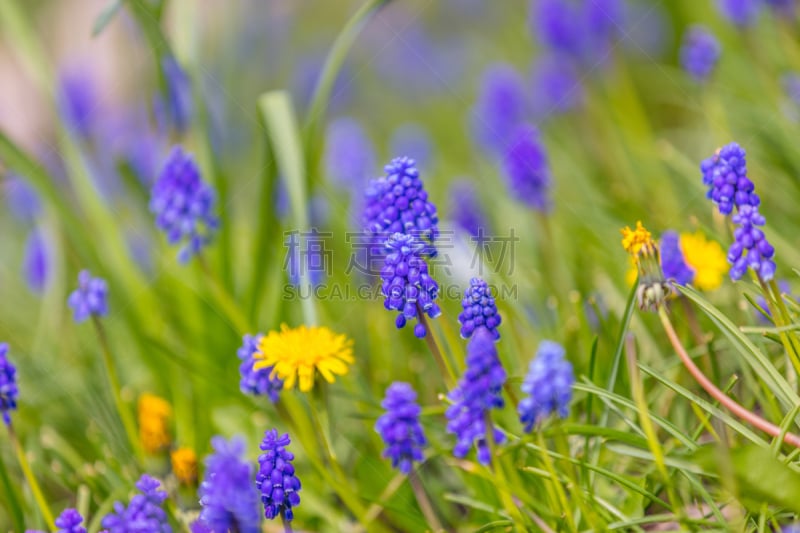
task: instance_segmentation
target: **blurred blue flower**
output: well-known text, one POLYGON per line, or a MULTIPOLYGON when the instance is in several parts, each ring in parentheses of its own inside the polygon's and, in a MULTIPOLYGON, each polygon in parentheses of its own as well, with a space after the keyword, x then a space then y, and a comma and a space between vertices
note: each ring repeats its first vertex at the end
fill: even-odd
POLYGON ((35 293, 39 294, 43 292, 48 282, 50 270, 47 243, 45 239, 39 230, 34 229, 30 233, 26 242, 23 263, 23 276, 26 281, 29 288, 35 293))
POLYGON ((614 38, 626 29, 626 6, 624 0, 584 0, 582 7, 586 30, 590 40, 590 45, 603 48, 609 45, 614 38))
POLYGON ((270 367, 256 370, 252 369, 255 361, 254 355, 258 350, 258 343, 263 334, 254 335, 243 335, 243 345, 237 350, 237 355, 242 361, 240 368, 240 389, 242 393, 259 396, 267 396, 273 403, 278 401, 279 394, 283 387, 283 382, 279 377, 270 378, 273 367, 270 367))
POLYGON ((449 193, 450 202, 449 207, 450 217, 457 226, 471 236, 475 241, 480 242, 486 239, 490 230, 487 219, 474 186, 466 180, 452 182, 449 193))
POLYGON ((559 56, 548 54, 538 59, 533 68, 532 79, 532 92, 531 105, 534 116, 541 121, 551 115, 566 112, 578 106, 582 103, 584 95, 583 87, 577 71, 570 62, 559 56))
POLYGON ((256 479, 256 486, 261 492, 261 500, 264 505, 266 519, 273 519, 282 514, 288 522, 293 519, 293 508, 300 504, 300 498, 298 492, 301 488, 301 483, 295 474, 295 470, 293 465, 294 455, 285 448, 291 443, 288 433, 280 436, 276 428, 265 432, 264 438, 260 448, 263 452, 258 458, 259 470, 256 479))
POLYGON ((376 166, 375 152, 371 141, 359 122, 352 118, 342 117, 331 122, 327 130, 324 161, 327 173, 335 184, 348 188, 352 191, 361 191, 372 174, 376 166))
POLYGON ((167 497, 167 492, 159 489, 159 481, 144 473, 135 485, 142 493, 134 495, 127 507, 119 502, 114 502, 114 511, 103 518, 101 522, 101 527, 105 528, 111 533, 171 533, 172 529, 168 522, 167 514, 162 507, 164 501, 167 497))
POLYGON ((775 263, 772 259, 774 255, 774 247, 769 243, 760 227, 765 224, 765 218, 758 212, 758 207, 750 205, 742 205, 732 217, 731 221, 739 226, 734 231, 735 240, 729 248, 727 257, 732 266, 730 270, 731 280, 738 280, 745 274, 748 267, 753 269, 756 274, 764 281, 768 281, 772 279, 775 273, 776 267, 775 263))
POLYGON ((184 263, 209 243, 213 232, 218 227, 218 219, 212 214, 215 198, 213 188, 203 181, 198 167, 191 156, 185 153, 180 146, 174 146, 151 192, 150 211, 156 215, 156 224, 167 236, 168 242, 173 245, 185 241, 178 255, 179 261, 184 263))
POLYGON ((12 174, 8 174, 5 179, 3 188, 9 210, 14 217, 23 222, 31 222, 41 213, 41 203, 35 189, 25 180, 12 174))
POLYGON ((91 138, 97 119, 102 113, 94 84, 88 69, 73 67, 60 72, 56 97, 59 112, 68 129, 72 133, 85 140, 91 138))
POLYGON ((527 91, 523 79, 514 68, 506 64, 496 64, 487 68, 482 74, 478 98, 472 112, 471 127, 474 136, 479 145, 492 155, 502 155, 507 148, 512 134, 519 125, 524 122, 528 110, 527 91))
POLYGON ((572 365, 564 358, 565 352, 562 346, 555 342, 546 340, 541 342, 536 355, 530 364, 529 371, 525 378, 521 390, 529 396, 519 402, 518 411, 521 421, 525 426, 525 431, 530 432, 533 427, 552 414, 556 414, 563 419, 568 415, 569 404, 572 397, 572 389, 575 379, 572 365))
POLYGON ((699 82, 705 81, 710 76, 720 57, 721 48, 716 38, 705 27, 695 25, 689 28, 684 35, 680 51, 680 61, 684 70, 699 82))
POLYGON ((714 155, 702 161, 701 166, 703 177, 703 183, 709 187, 707 197, 717 204, 721 214, 725 215, 730 214, 735 206, 739 208, 744 205, 758 206, 760 202, 759 196, 754 193, 754 183, 747 177, 746 156, 745 152, 737 143, 732 142, 716 151, 714 155))
MULTIPOLYGON (((428 267, 422 256, 425 245, 413 236, 395 233, 386 242, 387 253, 384 266, 381 271, 381 293, 385 297, 384 306, 387 310, 400 311, 396 319, 396 328, 403 328, 408 320, 419 319, 421 313, 426 313, 431 318, 436 318, 442 313, 435 301, 438 296, 438 284, 428 273, 428 267)), ((414 335, 422 339, 428 332, 421 321, 414 326, 414 335)))
POLYGON ((722 13, 722 15, 735 25, 741 27, 749 26, 755 22, 761 9, 761 0, 716 0, 718 10, 722 13))
POLYGON ((375 429, 380 435, 386 446, 382 456, 391 460, 393 468, 397 468, 402 473, 409 474, 413 467, 413 462, 419 462, 423 460, 423 454, 422 449, 428 444, 423 429, 419 421, 421 410, 420 406, 416 403, 417 395, 409 383, 401 382, 394 382, 387 388, 385 397, 381 405, 386 412, 376 420, 375 429))
MULTIPOLYGON (((492 334, 484 328, 479 328, 474 334, 467 346, 466 369, 456 388, 447 396, 452 403, 446 411, 447 425, 447 432, 455 435, 457 440, 453 453, 455 457, 464 458, 474 444, 477 448, 477 459, 482 464, 489 464, 491 460, 491 450, 486 440, 487 434, 486 422, 491 409, 502 408, 504 404, 501 392, 507 376, 498 357, 492 334)), ((493 432, 493 440, 497 443, 504 442, 504 435, 495 428, 491 428, 493 432)))
POLYGON ((404 154, 415 161, 419 167, 426 168, 430 167, 433 154, 434 153, 433 144, 429 134, 422 126, 412 123, 400 124, 394 131, 390 141, 390 152, 396 154, 404 154))
POLYGON ((547 156, 539 135, 539 131, 533 126, 523 125, 511 136, 511 143, 504 157, 503 165, 512 197, 532 208, 547 213, 551 208, 551 200, 549 195, 551 183, 550 170, 547 156))
POLYGON ((381 246, 392 233, 398 233, 414 235, 426 244, 425 255, 435 256, 436 252, 434 242, 439 233, 437 207, 428 200, 428 194, 424 187, 414 160, 407 157, 397 157, 385 166, 386 176, 370 182, 366 190, 364 211, 362 219, 365 230, 374 236, 376 244, 381 246))
POLYGON ((93 278, 88 270, 84 270, 79 273, 78 280, 78 288, 69 295, 68 302, 69 307, 73 310, 74 316, 74 321, 78 323, 85 321, 91 316, 96 316, 100 317, 108 315, 108 289, 106 281, 100 278, 93 278))
POLYGON ((795 105, 800 106, 800 74, 793 72, 785 74, 781 77, 781 84, 785 93, 795 105))
POLYGON ((259 495, 254 482, 252 465, 243 459, 245 448, 245 441, 239 437, 235 437, 228 441, 217 435, 211 441, 214 452, 205 459, 206 468, 204 478, 199 488, 200 503, 202 507, 198 521, 210 531, 221 533, 232 531, 243 533, 258 533, 260 529, 260 516, 258 506, 259 495))
POLYGON ((189 128, 192 118, 192 94, 191 81, 177 60, 171 55, 164 55, 161 63, 162 71, 166 84, 166 99, 161 110, 165 115, 171 125, 177 132, 182 133, 189 128))
POLYGON ((457 318, 461 326, 460 333, 462 338, 470 338, 477 329, 486 328, 495 340, 499 339, 500 335, 497 329, 501 322, 501 317, 498 311, 492 291, 487 282, 479 278, 475 277, 470 280, 470 285, 465 291, 462 301, 462 311, 457 318))
POLYGON ((686 285, 692 282, 694 278, 695 272, 686 262, 680 246, 680 237, 678 233, 674 231, 667 231, 662 234, 659 247, 661 264, 664 277, 668 280, 673 280, 680 285, 686 285))
POLYGON ((580 6, 573 2, 562 0, 533 0, 531 4, 529 21, 533 34, 545 47, 577 57, 583 53, 585 34, 580 6))
POLYGON ((55 524, 58 529, 57 533, 86 533, 86 529, 81 526, 83 518, 77 510, 72 508, 66 508, 55 521, 55 524))
POLYGON ((10 415, 10 411, 17 409, 18 386, 16 379, 16 368, 7 357, 8 347, 8 343, 0 343, 0 412, 3 420, 6 425, 10 425, 11 421, 10 415))

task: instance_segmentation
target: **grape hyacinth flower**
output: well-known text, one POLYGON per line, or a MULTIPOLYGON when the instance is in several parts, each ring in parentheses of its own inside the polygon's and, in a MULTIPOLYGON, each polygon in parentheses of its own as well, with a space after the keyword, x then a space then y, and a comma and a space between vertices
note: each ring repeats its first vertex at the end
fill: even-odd
POLYGON ((101 317, 108 315, 108 289, 106 281, 101 278, 93 278, 88 270, 84 270, 79 273, 78 280, 78 287, 75 291, 71 293, 68 299, 68 305, 73 310, 74 316, 74 322, 79 323, 85 321, 91 316, 101 317))
POLYGON ((532 77, 532 110, 535 117, 539 119, 544 119, 552 115, 566 112, 580 105, 583 99, 583 88, 577 71, 570 63, 565 61, 559 56, 549 54, 537 60, 533 68, 532 77))
POLYGON ((44 290, 47 284, 49 277, 49 265, 48 250, 46 245, 46 241, 38 230, 33 230, 30 234, 26 242, 24 254, 23 269, 23 276, 27 284, 31 291, 37 294, 41 294, 44 290))
POLYGON ((671 280, 680 285, 686 285, 692 282, 694 276, 694 272, 686 262, 684 255, 680 247, 680 237, 677 232, 671 231, 667 231, 662 234, 660 245, 660 257, 663 274, 666 278, 671 280))
POLYGON ((521 421, 525 426, 525 431, 529 432, 544 419, 554 413, 564 419, 568 414, 568 410, 572 395, 572 389, 575 379, 572 365, 564 358, 565 352, 563 347, 556 342, 545 340, 540 344, 535 357, 530 364, 529 371, 525 378, 521 390, 529 396, 519 402, 518 411, 521 421))
POLYGON ((429 168, 434 150, 432 141, 428 132, 420 125, 413 123, 405 123, 397 127, 394 131, 390 140, 390 149, 391 153, 399 153, 406 154, 415 160, 419 166, 429 168))
POLYGON ((531 7, 529 21, 533 34, 545 47, 570 56, 579 57, 584 50, 584 39, 585 35, 582 26, 580 6, 563 0, 533 0, 531 7))
POLYGON ((470 280, 470 286, 465 291, 462 301, 462 311, 459 315, 458 319, 461 326, 460 333, 462 338, 469 339, 478 328, 485 327, 495 340, 499 339, 500 335, 497 329, 501 322, 501 317, 498 312, 492 292, 487 282, 479 278, 475 277, 470 280))
POLYGON ((244 335, 242 346, 237 350, 237 355, 242 361, 239 369, 241 378, 240 383, 240 389, 242 393, 260 396, 267 396, 273 403, 278 401, 280 391, 284 386, 283 380, 277 377, 270 377, 273 367, 261 368, 255 371, 253 367, 256 360, 254 355, 258 350, 258 345, 263 335, 259 333, 256 335, 244 335))
POLYGON ((395 233, 413 235, 426 242, 425 255, 436 256, 434 244, 439 232, 436 206, 428 200, 428 194, 424 187, 414 160, 407 157, 399 157, 392 160, 385 168, 386 176, 370 182, 366 191, 363 221, 366 231, 374 237, 376 244, 384 245, 387 237, 395 233))
POLYGON ((58 529, 57 533, 86 533, 87 530, 82 526, 83 518, 77 510, 73 508, 66 508, 55 521, 55 524, 58 529))
POLYGON ((8 347, 8 343, 0 343, 0 412, 3 420, 6 425, 11 425, 10 411, 17 409, 18 386, 16 379, 16 367, 7 359, 8 347))
POLYGON ((381 275, 382 282, 381 293, 385 297, 384 306, 387 310, 400 311, 396 319, 397 329, 403 328, 409 320, 416 318, 420 320, 414 328, 414 335, 422 339, 428 332, 420 319, 422 313, 427 313, 430 318, 436 318, 442 313, 435 301, 438 296, 438 284, 428 273, 428 267, 422 255, 425 246, 413 236, 396 233, 386 241, 387 253, 381 275))
POLYGON ((752 268, 763 281, 770 281, 774 276, 776 269, 775 261, 771 260, 774 255, 774 247, 769 243, 760 227, 765 224, 765 220, 756 207, 744 204, 732 218, 733 223, 739 225, 734 231, 735 240, 730 246, 727 257, 732 266, 729 274, 733 280, 738 280, 745 274, 748 267, 752 268))
POLYGON ((335 184, 360 191, 370 176, 375 164, 374 148, 369 138, 359 122, 348 117, 334 119, 328 127, 326 137, 325 158, 325 165, 328 175, 335 184))
POLYGON ((177 256, 183 264, 210 242, 212 232, 218 227, 218 219, 212 214, 215 198, 214 190, 202 180, 199 169, 191 156, 185 153, 180 146, 174 146, 151 192, 150 211, 155 214, 157 227, 166 233, 169 244, 177 244, 186 241, 177 256))
POLYGON ((453 453, 455 457, 464 458, 474 444, 477 448, 477 459, 482 464, 489 464, 491 460, 490 448, 487 442, 487 430, 493 431, 493 439, 496 444, 504 441, 504 435, 495 428, 487 428, 486 424, 490 410, 504 406, 501 390, 506 380, 506 373, 499 359, 492 334, 482 326, 474 334, 467 347, 466 370, 457 386, 448 396, 452 403, 446 411, 447 425, 447 432, 455 435, 457 440, 453 453))
POLYGON ((457 181, 452 184, 449 192, 450 202, 450 217, 457 227, 464 231, 476 242, 480 242, 486 239, 489 231, 489 226, 483 209, 480 203, 475 187, 469 181, 457 181))
POLYGON ((167 515, 162 506, 168 495, 165 491, 159 489, 159 481, 144 473, 136 484, 141 493, 134 496, 126 508, 121 502, 115 502, 113 512, 105 516, 100 525, 111 533, 129 533, 146 531, 153 533, 171 533, 172 529, 168 522, 167 515))
POLYGON ((280 436, 276 428, 265 432, 265 436, 259 449, 265 452, 258 457, 260 468, 256 478, 256 486, 261 492, 261 500, 264 505, 266 519, 272 519, 282 514, 286 521, 291 521, 293 517, 293 508, 300 504, 300 498, 298 492, 301 488, 301 483, 295 475, 295 470, 292 464, 295 455, 285 449, 291 443, 288 433, 280 436))
POLYGON ((165 54, 162 61, 162 71, 166 84, 166 102, 160 105, 165 106, 166 116, 170 121, 175 130, 181 133, 187 130, 191 122, 192 104, 192 91, 189 78, 174 56, 165 54))
POLYGON ((754 183, 747 177, 746 158, 745 152, 737 143, 733 142, 716 151, 714 155, 704 160, 701 164, 701 170, 703 174, 703 183, 710 187, 707 196, 718 205, 719 212, 724 215, 730 214, 733 210, 734 206, 738 208, 744 205, 758 206, 760 202, 759 196, 754 193, 754 183))
POLYGON ((512 66, 505 64, 496 64, 486 69, 482 75, 478 99, 473 110, 471 127, 475 138, 478 144, 489 153, 496 156, 501 156, 508 147, 511 135, 524 120, 528 106, 524 81, 520 75, 512 66))
POLYGON ((74 67, 62 72, 59 77, 59 84, 57 96, 57 104, 61 117, 72 132, 82 139, 88 139, 93 132, 97 117, 100 112, 95 88, 89 72, 82 68, 74 67))
POLYGON ((683 68, 695 81, 702 82, 708 79, 719 60, 721 49, 719 43, 712 33, 702 26, 696 25, 689 28, 684 36, 680 51, 680 61, 683 68))
POLYGON ((503 164, 512 196, 532 208, 544 212, 550 211, 551 202, 548 194, 551 180, 548 159, 537 129, 533 126, 523 125, 515 133, 511 144, 505 156, 503 164))
POLYGON ((386 446, 382 456, 392 461, 392 467, 405 474, 410 474, 415 461, 419 462, 423 460, 422 449, 428 444, 419 420, 421 410, 420 406, 416 403, 417 395, 409 383, 401 382, 394 382, 387 388, 385 397, 381 404, 386 411, 376 422, 375 429, 380 435, 386 446))
POLYGON ((198 520, 211 531, 218 532, 237 531, 241 533, 258 533, 260 529, 260 515, 258 507, 259 493, 253 482, 253 466, 242 458, 245 451, 245 441, 241 438, 235 437, 228 441, 218 435, 211 440, 214 453, 208 456, 205 461, 206 468, 204 478, 199 489, 200 502, 202 509, 198 520))
POLYGON ((35 189, 25 180, 19 177, 9 174, 6 178, 3 184, 3 191, 10 213, 17 219, 23 222, 30 222, 34 221, 41 211, 41 203, 35 189))
POLYGON ((748 26, 754 23, 761 9, 761 0, 717 0, 717 7, 724 17, 736 26, 743 27, 748 26))

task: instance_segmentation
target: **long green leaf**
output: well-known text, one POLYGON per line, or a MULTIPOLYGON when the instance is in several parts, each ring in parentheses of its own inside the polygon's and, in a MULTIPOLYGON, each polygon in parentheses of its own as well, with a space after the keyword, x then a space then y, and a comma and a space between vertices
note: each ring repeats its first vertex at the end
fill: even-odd
POLYGON ((705 314, 718 326, 747 363, 751 366, 759 377, 780 401, 784 409, 789 409, 800 403, 800 398, 767 357, 739 329, 731 320, 696 291, 689 287, 677 286, 679 290, 702 309, 705 314))

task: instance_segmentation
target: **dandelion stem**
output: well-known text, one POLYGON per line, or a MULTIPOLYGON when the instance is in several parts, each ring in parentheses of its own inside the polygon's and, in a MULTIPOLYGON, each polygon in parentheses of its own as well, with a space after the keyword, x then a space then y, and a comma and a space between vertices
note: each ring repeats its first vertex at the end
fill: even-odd
POLYGON ((47 524, 48 528, 55 530, 55 525, 54 520, 40 487, 31 469, 21 445, 12 424, 8 423, 8 428, 9 436, 16 453, 20 466, 32 492, 38 507, 47 524))
POLYGON ((428 524, 434 532, 443 531, 443 528, 435 512, 432 504, 426 493, 423 485, 417 474, 416 470, 412 470, 408 475, 408 479, 421 510, 428 524))
MULTIPOLYGON (((712 383, 693 362, 677 335, 663 305, 658 311, 660 319, 667 335, 674 349, 690 373, 706 392, 735 415, 755 427, 774 437, 781 437, 781 428, 765 420, 742 406, 725 394, 712 383)), ((783 436, 783 441, 793 446, 800 448, 800 436, 787 432, 783 436)))
POLYGON ((427 333, 424 338, 443 377, 448 388, 452 389, 455 385, 457 381, 453 370, 443 356, 437 344, 431 327, 423 310, 418 305, 418 316, 420 323, 424 326, 427 333))
POLYGON ((136 428, 133 417, 130 410, 126 406, 122 400, 120 383, 112 357, 107 335, 104 327, 99 317, 92 315, 92 321, 95 328, 100 345, 104 363, 109 381, 111 390, 117 410, 121 419, 127 436, 132 448, 140 460, 142 459, 136 428))

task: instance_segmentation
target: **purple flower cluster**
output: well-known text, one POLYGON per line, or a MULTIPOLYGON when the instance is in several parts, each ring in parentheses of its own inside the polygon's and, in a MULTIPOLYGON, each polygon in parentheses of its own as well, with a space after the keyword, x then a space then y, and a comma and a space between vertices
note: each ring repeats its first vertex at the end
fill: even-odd
POLYGON ((4 423, 7 425, 11 424, 10 411, 16 410, 17 406, 18 388, 16 377, 16 367, 7 359, 8 347, 8 343, 0 343, 0 410, 4 423))
POLYGON ((774 247, 769 243, 760 227, 765 224, 765 219, 759 212, 757 207, 743 204, 732 218, 733 223, 739 226, 734 231, 735 240, 728 249, 727 259, 732 264, 730 275, 733 280, 739 280, 746 272, 748 267, 752 268, 764 282, 770 280, 775 276, 776 264, 772 259, 774 255, 774 247))
POLYGON ((82 526, 83 518, 77 510, 72 508, 66 508, 55 521, 55 524, 58 529, 58 533, 86 533, 86 529, 82 526))
POLYGON ((462 301, 462 311, 457 318, 461 326, 460 333, 463 339, 470 338, 477 329, 485 327, 495 340, 499 339, 500 335, 497 329, 501 322, 501 317, 498 312, 494 297, 486 281, 475 277, 470 280, 470 285, 465 291, 462 301))
POLYGON ((24 255, 23 270, 23 274, 29 288, 35 293, 40 294, 46 287, 50 273, 48 251, 47 244, 45 239, 39 230, 33 229, 26 242, 24 255))
POLYGON ((105 516, 100 525, 111 533, 171 533, 172 529, 168 522, 167 515, 162 506, 164 501, 167 497, 167 492, 158 490, 159 486, 159 481, 144 473, 136 484, 141 493, 134 496, 126 508, 121 502, 115 502, 113 512, 105 516))
POLYGON ((494 155, 501 156, 507 149, 511 136, 515 130, 524 120, 527 112, 526 87, 523 79, 512 66, 505 64, 497 64, 491 66, 484 71, 480 84, 479 95, 472 114, 472 130, 477 143, 488 152, 494 155))
POLYGON ((692 282, 694 278, 695 272, 686 262, 682 251, 680 247, 680 237, 678 233, 673 231, 667 231, 662 234, 659 247, 662 270, 665 278, 669 280, 673 280, 680 285, 686 285, 692 282))
POLYGON ((74 316, 74 321, 78 323, 85 321, 91 316, 96 316, 100 317, 108 315, 108 289, 106 281, 101 278, 93 278, 88 270, 84 270, 79 273, 78 280, 78 288, 69 295, 68 302, 69 307, 73 310, 74 316))
POLYGON ((260 531, 260 516, 258 508, 259 495, 253 482, 253 467, 242 458, 245 451, 245 443, 243 439, 236 437, 227 442, 222 436, 216 436, 211 441, 214 452, 205 459, 206 472, 199 488, 200 503, 202 508, 198 521, 210 531, 218 532, 237 531, 241 533, 256 533, 260 531))
POLYGON ((544 147, 541 142, 538 130, 534 126, 523 125, 513 134, 511 144, 504 158, 504 169, 512 196, 532 208, 546 213, 551 207, 551 202, 548 194, 551 183, 550 169, 547 156, 544 147))
POLYGON ((450 200, 449 210, 450 212, 450 217, 457 227, 464 231, 475 240, 484 240, 489 232, 489 226, 483 209, 480 203, 475 187, 469 181, 456 181, 452 183, 449 194, 450 200))
POLYGON ((436 205, 428 200, 428 194, 424 187, 414 160, 407 157, 397 157, 385 166, 386 176, 370 182, 366 192, 363 222, 365 229, 374 236, 376 244, 383 245, 387 238, 394 233, 413 235, 429 244, 424 251, 426 255, 434 256, 436 252, 433 244, 439 233, 436 205))
POLYGON ((283 382, 280 378, 276 377, 271 378, 272 367, 255 370, 253 368, 255 360, 254 355, 258 350, 258 343, 263 334, 259 334, 255 335, 243 335, 243 345, 237 350, 237 355, 242 361, 240 368, 240 389, 242 393, 260 396, 267 396, 273 403, 278 401, 279 394, 283 387, 283 382))
POLYGON ((621 0, 584 0, 580 3, 562 0, 532 0, 529 21, 533 33, 543 46, 558 54, 589 64, 601 62, 609 51, 613 38, 621 32, 625 17, 625 6, 621 0))
POLYGON ((447 432, 455 435, 457 440, 453 453, 458 459, 465 456, 474 444, 477 448, 477 458, 480 463, 488 465, 491 461, 491 453, 487 440, 487 431, 493 431, 493 440, 497 443, 504 442, 504 435, 495 428, 487 428, 486 424, 490 410, 504 406, 501 390, 506 380, 506 373, 499 359, 492 334, 483 326, 475 332, 467 347, 466 370, 457 386, 448 396, 452 403, 446 411, 447 425, 447 432))
POLYGON ((704 160, 701 164, 701 170, 703 174, 703 183, 710 187, 707 196, 718 205, 720 213, 726 215, 733 211, 734 206, 738 208, 744 205, 750 205, 756 208, 760 203, 760 198, 754 192, 754 183, 747 177, 746 156, 745 152, 737 143, 733 142, 721 148, 712 156, 704 160))
POLYGON ((717 0, 717 6, 722 15, 735 25, 741 27, 749 26, 755 22, 761 9, 761 0, 717 0))
POLYGON ((264 505, 266 519, 273 519, 282 513, 288 522, 293 519, 293 508, 300 504, 300 498, 298 492, 301 488, 301 483, 295 475, 295 470, 292 464, 295 455, 285 449, 291 443, 288 433, 280 436, 276 428, 265 432, 264 438, 260 448, 264 453, 259 456, 258 460, 260 468, 256 478, 256 486, 261 492, 261 500, 264 505))
POLYGON ((391 460, 393 468, 397 468, 402 473, 409 474, 413 467, 413 462, 419 462, 423 460, 423 454, 422 449, 428 444, 419 420, 421 410, 420 406, 416 403, 417 395, 409 383, 401 382, 394 382, 387 388, 385 397, 381 404, 386 412, 377 419, 375 427, 386 445, 383 457, 391 460))
POLYGON ((541 120, 558 113, 564 113, 580 105, 584 97, 582 86, 578 71, 571 63, 554 54, 547 54, 537 60, 533 68, 532 79, 532 110, 535 118, 541 120))
POLYGON ((215 198, 213 189, 202 180, 199 169, 191 156, 185 153, 180 146, 176 146, 172 150, 163 169, 151 192, 150 209, 156 216, 156 226, 165 232, 169 243, 173 245, 185 240, 185 244, 179 253, 179 261, 185 262, 210 241, 211 233, 218 227, 218 219, 212 214, 215 198))
POLYGON ((162 61, 162 71, 166 84, 166 114, 175 130, 179 132, 183 132, 187 130, 190 124, 192 116, 192 92, 190 80, 187 75, 173 55, 165 55, 162 61))
POLYGON ((575 380, 572 366, 564 357, 565 352, 562 346, 552 341, 543 341, 540 345, 536 355, 530 365, 529 371, 524 380, 521 390, 529 396, 519 402, 518 411, 521 421, 525 426, 525 431, 530 432, 534 425, 538 424, 545 418, 555 413, 562 418, 566 418, 572 395, 572 387, 575 380))
MULTIPOLYGON (((425 245, 411 235, 395 233, 386 242, 387 253, 384 266, 381 271, 382 294, 385 298, 384 306, 387 310, 400 311, 396 319, 396 328, 403 328, 408 320, 419 319, 421 313, 427 313, 430 318, 435 318, 442 313, 435 301, 438 296, 438 284, 428 273, 428 267, 422 256, 425 245)), ((414 328, 415 336, 422 338, 428 333, 420 320, 414 328)))
POLYGON ((41 202, 36 191, 26 180, 14 175, 7 175, 3 183, 3 188, 2 192, 6 199, 10 213, 17 219, 24 222, 31 222, 35 220, 41 212, 41 202))
POLYGON ((94 85, 87 71, 74 67, 61 72, 59 79, 59 84, 57 96, 57 104, 61 117, 72 132, 82 139, 88 139, 92 134, 101 111, 98 107, 98 101, 94 85))
POLYGON ((328 127, 326 135, 325 160, 326 171, 331 180, 338 185, 360 191, 370 176, 375 164, 374 149, 370 140, 363 128, 355 119, 344 117, 332 121, 328 127))
POLYGON ((765 282, 772 279, 777 268, 773 260, 774 249, 768 241, 760 227, 765 224, 765 219, 759 212, 760 198, 754 191, 754 183, 747 177, 746 156, 745 152, 737 143, 733 142, 721 148, 711 157, 704 160, 701 164, 704 184, 710 187, 707 196, 718 205, 720 213, 727 215, 736 207, 737 213, 732 217, 732 221, 739 226, 734 232, 735 242, 730 246, 727 256, 729 262, 733 265, 730 271, 731 280, 739 280, 750 266, 765 282))
POLYGON ((680 62, 684 70, 698 82, 702 82, 709 78, 720 57, 721 49, 719 43, 712 33, 702 26, 692 26, 687 31, 684 36, 680 51, 680 62))

